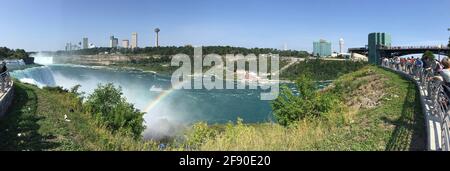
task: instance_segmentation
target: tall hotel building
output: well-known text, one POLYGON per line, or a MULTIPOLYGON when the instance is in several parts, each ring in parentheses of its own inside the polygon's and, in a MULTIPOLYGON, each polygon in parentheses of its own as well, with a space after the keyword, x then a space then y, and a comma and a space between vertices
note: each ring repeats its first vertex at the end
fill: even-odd
POLYGON ((131 44, 131 48, 133 49, 138 47, 138 34, 135 32, 132 33, 131 44))

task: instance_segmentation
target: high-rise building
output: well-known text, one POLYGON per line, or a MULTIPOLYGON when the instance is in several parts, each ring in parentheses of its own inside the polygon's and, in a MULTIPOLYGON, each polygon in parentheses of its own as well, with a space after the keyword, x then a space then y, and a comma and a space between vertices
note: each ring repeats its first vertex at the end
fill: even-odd
POLYGON ((89 48, 89 44, 88 39, 86 36, 84 39, 83 37, 83 41, 82 48, 84 49, 88 49, 89 48))
POLYGON ((342 54, 344 53, 344 43, 345 43, 343 38, 342 37, 339 41, 339 46, 340 50, 339 48, 339 53, 342 54))
POLYGON ((331 42, 327 42, 326 40, 319 40, 321 41, 313 42, 313 56, 324 57, 331 56, 332 54, 332 49, 331 42))
POLYGON ((390 35, 386 33, 370 33, 368 37, 368 47, 369 59, 369 63, 374 64, 381 64, 381 59, 382 55, 379 49, 383 47, 391 47, 392 44, 391 35, 390 35))
POLYGON ((109 47, 113 48, 113 42, 115 38, 113 37, 115 36, 110 36, 109 45, 109 47))
POLYGON ((123 48, 127 48, 128 50, 129 46, 129 40, 122 40, 122 46, 123 48))
POLYGON ((138 34, 135 32, 132 33, 131 44, 131 48, 133 49, 138 47, 138 34))
POLYGON ((66 43, 65 50, 66 51, 71 51, 71 45, 72 47, 71 43, 66 43))
POLYGON ((110 47, 113 48, 117 48, 118 46, 118 38, 116 38, 113 36, 111 36, 110 39, 110 47))

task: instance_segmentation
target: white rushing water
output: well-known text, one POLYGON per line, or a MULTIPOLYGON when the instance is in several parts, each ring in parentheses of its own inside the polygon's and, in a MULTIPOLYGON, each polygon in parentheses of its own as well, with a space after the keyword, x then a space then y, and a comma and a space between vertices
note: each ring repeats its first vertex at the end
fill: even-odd
POLYGON ((53 57, 51 56, 46 56, 42 55, 39 53, 32 56, 33 58, 34 56, 34 63, 42 65, 47 65, 54 64, 53 57))
POLYGON ((32 84, 37 86, 40 88, 42 88, 46 86, 56 86, 56 83, 53 74, 51 70, 48 66, 41 66, 43 67, 38 67, 30 68, 23 70, 15 70, 15 71, 11 73, 11 76, 15 78, 24 83, 32 84))

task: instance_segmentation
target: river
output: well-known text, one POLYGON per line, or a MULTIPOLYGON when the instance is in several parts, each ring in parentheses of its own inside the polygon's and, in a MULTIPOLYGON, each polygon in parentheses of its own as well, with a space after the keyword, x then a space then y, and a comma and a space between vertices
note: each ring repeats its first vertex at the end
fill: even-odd
POLYGON ((120 86, 123 92, 124 97, 142 111, 146 111, 144 117, 147 128, 144 134, 145 138, 156 136, 169 136, 176 133, 177 129, 196 122, 203 121, 213 124, 219 124, 226 123, 230 121, 235 122, 237 118, 241 118, 247 123, 269 122, 273 120, 270 103, 270 101, 264 101, 260 100, 261 90, 213 90, 209 91, 205 89, 199 90, 175 90, 171 89, 171 78, 168 76, 145 72, 116 70, 102 67, 93 67, 65 64, 53 64, 49 58, 36 58, 36 62, 45 65, 41 67, 30 68, 23 70, 16 70, 10 74, 23 82, 34 84, 40 87, 49 86, 60 86, 66 89, 69 89, 76 85, 82 85, 80 90, 89 95, 100 84, 112 83, 116 86, 120 86))

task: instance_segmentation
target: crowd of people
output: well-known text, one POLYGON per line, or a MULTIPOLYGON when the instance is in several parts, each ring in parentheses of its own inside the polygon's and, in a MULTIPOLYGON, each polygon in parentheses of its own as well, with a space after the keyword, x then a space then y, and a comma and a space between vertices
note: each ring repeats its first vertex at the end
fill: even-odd
POLYGON ((399 71, 402 71, 411 75, 417 78, 422 78, 429 79, 426 81, 435 80, 441 81, 445 84, 450 85, 450 59, 445 58, 440 61, 432 57, 428 57, 424 56, 421 58, 409 57, 403 58, 399 57, 387 58, 382 58, 382 65, 388 67, 393 68, 399 71))

